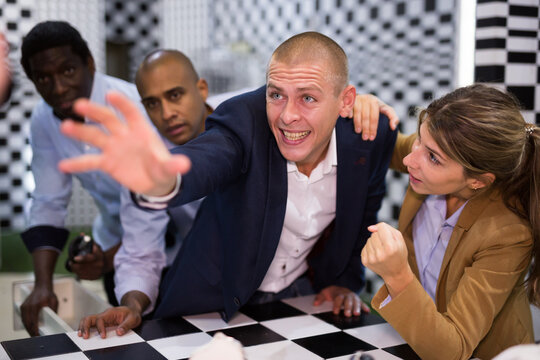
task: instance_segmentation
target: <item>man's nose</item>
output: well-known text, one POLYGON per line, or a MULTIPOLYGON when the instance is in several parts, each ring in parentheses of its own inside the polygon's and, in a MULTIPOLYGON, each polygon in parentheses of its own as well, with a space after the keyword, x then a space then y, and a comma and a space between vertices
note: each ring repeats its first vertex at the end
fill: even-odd
POLYGON ((289 124, 293 122, 298 120, 300 117, 300 113, 298 108, 294 102, 295 101, 287 101, 287 102, 282 112, 282 120, 285 124, 289 124))
POLYGON ((59 76, 55 76, 54 79, 54 86, 53 91, 55 95, 63 95, 68 89, 68 87, 63 79, 59 76))
POLYGON ((170 104, 169 104, 165 101, 163 102, 162 103, 162 114, 163 120, 168 121, 172 119, 176 116, 176 113, 170 104))

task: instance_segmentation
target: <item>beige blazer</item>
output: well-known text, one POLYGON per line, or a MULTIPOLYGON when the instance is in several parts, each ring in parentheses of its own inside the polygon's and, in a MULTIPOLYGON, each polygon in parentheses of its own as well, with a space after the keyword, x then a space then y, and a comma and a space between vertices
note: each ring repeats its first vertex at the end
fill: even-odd
MULTIPOLYGON (((466 205, 452 233, 443 261, 437 285, 435 304, 420 284, 412 236, 412 222, 425 197, 417 194, 409 188, 404 199, 399 219, 399 229, 402 233, 407 246, 409 263, 416 277, 406 289, 380 310, 380 303, 389 295, 384 284, 372 300, 372 305, 398 332, 422 359, 468 359, 472 356, 482 359, 490 359, 511 345, 533 342, 532 318, 523 283, 530 261, 533 242, 529 224, 505 207, 498 193, 487 191, 470 200, 466 205)), ((396 145, 395 158, 401 158, 410 151, 413 139, 400 136, 396 145)))

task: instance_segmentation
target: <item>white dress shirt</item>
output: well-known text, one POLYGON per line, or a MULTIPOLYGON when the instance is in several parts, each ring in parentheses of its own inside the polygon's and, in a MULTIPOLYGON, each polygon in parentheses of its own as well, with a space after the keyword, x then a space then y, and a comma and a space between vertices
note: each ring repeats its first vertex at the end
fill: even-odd
POLYGON ((335 219, 336 205, 337 159, 336 136, 334 128, 326 156, 313 170, 309 177, 300 172, 294 162, 287 162, 288 178, 288 192, 286 210, 282 232, 277 249, 272 262, 259 288, 260 291, 277 293, 288 286, 308 269, 306 258, 325 228, 335 219))

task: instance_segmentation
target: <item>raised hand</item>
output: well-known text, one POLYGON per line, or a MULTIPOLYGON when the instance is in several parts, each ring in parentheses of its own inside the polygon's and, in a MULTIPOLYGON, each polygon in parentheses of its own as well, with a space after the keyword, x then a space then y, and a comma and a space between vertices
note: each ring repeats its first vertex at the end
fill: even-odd
POLYGON ((171 155, 159 137, 133 103, 121 94, 116 92, 109 92, 106 97, 107 101, 123 115, 125 121, 121 121, 110 108, 93 103, 85 99, 79 99, 74 105, 74 110, 80 115, 91 119, 104 126, 105 130, 92 124, 82 124, 67 120, 62 123, 61 130, 66 135, 101 149, 102 154, 86 155, 60 161, 59 170, 66 172, 82 172, 96 170, 104 171, 120 183, 135 192, 153 196, 161 196, 170 193, 176 184, 176 177, 178 173, 183 174, 189 170, 191 164, 188 158, 182 155, 171 155))
POLYGON ((0 105, 6 100, 9 94, 11 83, 11 73, 8 60, 9 46, 4 34, 0 33, 0 105))
POLYGON ((353 112, 349 117, 353 117, 355 131, 362 134, 364 140, 374 140, 376 136, 377 132, 379 116, 381 113, 385 115, 389 118, 389 126, 394 131, 399 123, 399 119, 394 109, 375 96, 370 94, 358 94, 356 97, 353 112))
POLYGON ((406 245, 401 232, 387 224, 382 222, 367 228, 373 233, 362 250, 361 255, 362 263, 368 268, 382 277, 386 284, 389 292, 392 297, 396 296, 413 280, 414 276, 408 262, 408 253, 406 245))

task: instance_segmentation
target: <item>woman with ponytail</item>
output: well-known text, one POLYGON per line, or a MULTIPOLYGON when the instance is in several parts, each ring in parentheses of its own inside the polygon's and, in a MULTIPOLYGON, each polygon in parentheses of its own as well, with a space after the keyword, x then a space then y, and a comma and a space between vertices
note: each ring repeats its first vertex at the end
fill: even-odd
POLYGON ((489 359, 512 345, 533 342, 533 332, 529 302, 540 306, 539 278, 540 274, 540 221, 539 217, 540 129, 524 121, 517 102, 511 95, 484 85, 474 85, 458 89, 435 101, 420 113, 418 131, 414 136, 398 136, 392 164, 394 168, 409 173, 410 181, 400 214, 398 230, 384 223, 371 226, 372 235, 363 249, 362 258, 364 265, 382 277, 385 283, 372 300, 372 305, 398 332, 422 359, 468 359, 472 357, 489 359))

